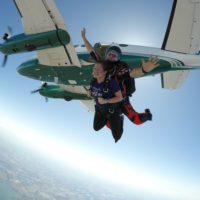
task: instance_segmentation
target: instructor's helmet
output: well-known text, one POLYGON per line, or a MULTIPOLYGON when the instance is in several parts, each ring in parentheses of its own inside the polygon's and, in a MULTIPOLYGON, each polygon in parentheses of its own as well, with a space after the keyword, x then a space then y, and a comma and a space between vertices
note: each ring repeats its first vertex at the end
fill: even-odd
POLYGON ((105 58, 106 60, 115 61, 119 61, 122 54, 122 53, 121 49, 117 46, 112 46, 108 48, 105 53, 105 58))

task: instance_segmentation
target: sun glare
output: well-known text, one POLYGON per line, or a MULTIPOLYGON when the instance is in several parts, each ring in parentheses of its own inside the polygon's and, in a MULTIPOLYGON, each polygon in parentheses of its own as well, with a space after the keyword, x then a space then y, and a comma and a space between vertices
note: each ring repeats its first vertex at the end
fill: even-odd
POLYGON ((113 161, 105 156, 95 154, 95 152, 87 152, 84 148, 76 147, 79 145, 73 145, 66 141, 56 140, 52 138, 46 136, 39 131, 29 127, 27 127, 21 123, 15 120, 11 120, 11 118, 4 115, 0 115, 5 117, 4 119, 0 119, 0 128, 7 130, 11 136, 16 138, 22 143, 27 145, 32 148, 54 159, 63 164, 69 165, 76 169, 81 170, 91 175, 98 177, 116 184, 125 186, 125 188, 133 188, 146 193, 167 197, 172 197, 176 199, 193 199, 197 198, 200 194, 198 190, 192 189, 192 186, 189 186, 178 183, 174 183, 173 180, 169 180, 165 177, 158 177, 155 175, 151 175, 132 166, 126 166, 118 162, 113 161))

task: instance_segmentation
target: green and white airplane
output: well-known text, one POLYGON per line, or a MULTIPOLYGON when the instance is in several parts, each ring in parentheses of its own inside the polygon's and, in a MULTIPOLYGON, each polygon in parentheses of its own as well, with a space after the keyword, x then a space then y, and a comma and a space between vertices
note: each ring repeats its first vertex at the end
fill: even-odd
MULTIPOLYGON (((22 20, 24 28, 24 33, 15 36, 9 37, 9 33, 4 35, 4 43, 0 45, 0 51, 5 54, 4 65, 8 55, 30 51, 36 51, 37 58, 26 61, 20 65, 17 69, 20 74, 27 77, 45 82, 38 91, 42 95, 49 98, 60 98, 68 101, 74 99, 82 101, 91 111, 93 107, 93 100, 86 95, 86 88, 90 83, 92 70, 94 63, 87 51, 84 45, 78 46, 73 45, 63 18, 56 6, 54 0, 13 0, 18 10, 22 20)), ((159 58, 159 66, 143 76, 161 74, 161 84, 163 88, 174 89, 179 88, 186 78, 190 70, 196 69, 200 69, 200 57, 199 53, 200 41, 200 0, 174 0, 168 25, 162 47, 158 48, 113 43, 109 44, 101 44, 96 50, 103 54, 106 48, 111 45, 115 45, 120 47, 122 51, 122 55, 121 60, 127 62, 131 68, 137 67, 141 66, 141 59, 148 59, 152 54, 159 58)))

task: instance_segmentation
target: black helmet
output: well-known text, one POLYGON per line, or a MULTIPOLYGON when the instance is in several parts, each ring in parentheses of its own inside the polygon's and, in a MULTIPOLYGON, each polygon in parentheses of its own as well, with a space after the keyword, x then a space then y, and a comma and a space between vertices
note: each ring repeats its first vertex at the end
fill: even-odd
POLYGON ((108 48, 105 53, 105 59, 107 57, 108 53, 112 51, 113 53, 114 51, 117 56, 117 60, 120 60, 120 58, 122 54, 122 53, 121 49, 117 46, 112 46, 108 48))

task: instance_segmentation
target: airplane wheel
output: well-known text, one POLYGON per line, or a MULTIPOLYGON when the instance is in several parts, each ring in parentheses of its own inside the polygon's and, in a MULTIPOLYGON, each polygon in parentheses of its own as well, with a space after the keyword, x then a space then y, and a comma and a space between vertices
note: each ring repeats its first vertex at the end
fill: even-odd
POLYGON ((65 97, 65 99, 64 97, 65 101, 71 101, 73 99, 70 97, 65 97))

